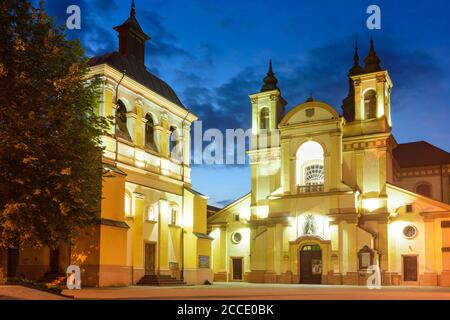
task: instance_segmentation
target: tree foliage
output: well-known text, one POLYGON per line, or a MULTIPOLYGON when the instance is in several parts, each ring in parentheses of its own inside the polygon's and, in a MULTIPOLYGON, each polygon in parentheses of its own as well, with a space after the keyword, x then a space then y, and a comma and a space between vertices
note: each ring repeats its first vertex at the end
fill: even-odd
POLYGON ((106 119, 98 116, 96 110, 99 103, 100 80, 95 78, 86 81, 89 69, 79 42, 68 40, 63 29, 56 27, 53 20, 46 15, 42 0, 36 9, 26 0, 0 0, 0 216, 0 246, 22 245, 55 247, 62 241, 70 241, 81 227, 90 225, 97 220, 100 208, 102 171, 101 166, 102 151, 100 138, 107 125, 106 119))

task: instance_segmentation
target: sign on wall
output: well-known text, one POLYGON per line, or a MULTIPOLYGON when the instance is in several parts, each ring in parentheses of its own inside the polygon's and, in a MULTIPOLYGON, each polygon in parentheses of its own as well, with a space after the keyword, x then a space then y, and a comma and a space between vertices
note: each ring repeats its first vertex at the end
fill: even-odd
POLYGON ((204 268, 209 269, 210 267, 210 256, 199 255, 198 260, 199 258, 199 268, 204 268))

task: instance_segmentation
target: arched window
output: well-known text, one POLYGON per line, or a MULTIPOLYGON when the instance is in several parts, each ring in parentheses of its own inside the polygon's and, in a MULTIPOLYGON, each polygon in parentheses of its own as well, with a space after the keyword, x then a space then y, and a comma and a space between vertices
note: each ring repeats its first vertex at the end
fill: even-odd
POLYGON ((115 117, 116 127, 115 125, 116 131, 116 135, 127 140, 131 141, 131 137, 128 131, 127 124, 127 112, 126 107, 122 100, 120 100, 119 99, 115 117))
POLYGON ((169 152, 172 158, 179 160, 180 160, 181 156, 180 143, 179 139, 180 139, 179 135, 178 130, 175 126, 171 126, 170 129, 169 148, 169 152))
POLYGON ((157 151, 157 149, 155 141, 154 128, 154 124, 153 117, 149 114, 147 114, 145 118, 147 121, 146 120, 145 135, 145 146, 149 148, 154 151, 157 151))
POLYGON ((415 189, 415 192, 423 196, 431 198, 431 186, 429 183, 423 182, 417 185, 415 189))
POLYGON ((296 179, 298 188, 298 192, 317 192, 323 190, 325 172, 324 174, 324 152, 322 147, 319 143, 312 141, 308 141, 300 146, 296 155, 296 179))
POLYGON ((324 181, 324 168, 323 164, 315 163, 317 164, 312 164, 305 167, 305 185, 322 185, 324 181))
POLYGON ((377 117, 377 98, 376 93, 374 90, 370 90, 365 93, 364 98, 364 104, 365 118, 363 118, 367 120, 369 119, 373 119, 377 117))
POLYGON ((270 127, 270 118, 269 109, 266 107, 262 109, 260 113, 260 129, 264 130, 268 130, 270 127))

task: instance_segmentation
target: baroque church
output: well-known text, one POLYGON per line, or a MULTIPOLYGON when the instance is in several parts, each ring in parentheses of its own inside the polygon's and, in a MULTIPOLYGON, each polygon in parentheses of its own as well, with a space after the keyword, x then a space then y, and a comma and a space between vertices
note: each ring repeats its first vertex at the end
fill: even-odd
POLYGON ((260 93, 250 94, 253 143, 248 151, 251 174, 251 192, 208 217, 208 225, 213 242, 213 268, 215 281, 245 281, 259 283, 284 283, 354 285, 366 285, 372 270, 380 270, 382 285, 403 285, 450 286, 450 154, 424 141, 402 144, 398 144, 392 133, 391 108, 391 94, 393 86, 388 70, 382 68, 372 39, 370 49, 362 67, 359 62, 358 48, 355 48, 354 63, 348 74, 349 92, 342 105, 343 115, 339 114, 334 107, 324 102, 311 98, 285 112, 286 102, 283 98, 271 64, 260 93))
POLYGON ((286 111, 287 102, 283 99, 271 63, 260 92, 250 95, 253 143, 250 149, 251 192, 218 211, 207 206, 207 197, 192 189, 191 172, 190 129, 198 117, 186 108, 168 84, 147 70, 145 43, 151 39, 141 28, 133 0, 128 20, 113 29, 118 33, 118 50, 91 58, 89 78, 99 76, 103 81, 97 114, 116 119, 102 139, 104 149, 102 164, 104 174, 101 206, 97 224, 84 230, 71 244, 61 244, 58 249, 10 248, 0 266, 8 276, 52 280, 66 276, 68 265, 80 266, 82 286, 101 286, 203 284, 207 282, 243 281, 265 283, 342 284, 366 285, 368 270, 378 266, 384 285, 433 285, 450 286, 450 154, 426 142, 398 144, 392 134, 390 97, 393 85, 387 70, 382 69, 372 41, 364 67, 360 66, 357 48, 348 77, 349 91, 343 103, 341 116, 332 106, 312 98, 286 111))
POLYGON ((192 189, 190 159, 190 127, 197 117, 185 107, 168 84, 148 71, 145 65, 145 44, 150 38, 141 28, 136 17, 136 9, 133 1, 129 18, 122 24, 114 28, 118 35, 119 47, 117 51, 94 57, 89 60, 90 72, 88 78, 99 76, 103 81, 100 101, 97 110, 100 115, 115 118, 114 123, 101 139, 105 149, 102 161, 103 169, 103 191, 98 224, 83 231, 71 245, 61 244, 57 250, 29 248, 11 248, 7 253, 7 265, 2 266, 9 277, 20 276, 37 280, 64 279, 68 265, 80 266, 82 286, 123 286, 135 284, 152 285, 202 284, 206 281, 214 281, 210 260, 212 239, 207 233, 207 197, 192 189))

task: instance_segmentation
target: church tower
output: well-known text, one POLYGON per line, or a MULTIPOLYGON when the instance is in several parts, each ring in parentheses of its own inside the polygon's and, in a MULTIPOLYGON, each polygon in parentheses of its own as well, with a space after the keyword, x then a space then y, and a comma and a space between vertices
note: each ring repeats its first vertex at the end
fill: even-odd
POLYGON ((388 270, 388 235, 389 216, 387 190, 387 182, 392 181, 392 150, 396 144, 391 134, 392 125, 390 107, 390 96, 393 85, 387 70, 381 68, 380 59, 376 53, 373 39, 371 38, 369 52, 364 61, 364 67, 359 65, 358 47, 355 47, 354 64, 349 73, 349 95, 344 100, 342 105, 345 121, 343 139, 343 181, 354 189, 360 191, 360 198, 362 209, 362 224, 378 235, 378 250, 380 254, 380 265, 382 270, 388 270))
POLYGON ((252 106, 252 141, 249 153, 252 176, 252 205, 254 208, 254 213, 260 216, 264 216, 264 213, 261 214, 261 208, 265 208, 268 196, 279 187, 280 167, 280 145, 278 128, 278 124, 283 116, 285 106, 287 103, 282 96, 278 84, 278 80, 273 71, 272 62, 270 59, 268 71, 263 81, 262 87, 259 93, 250 95, 252 106), (255 212, 259 210, 258 214, 255 212))
POLYGON ((347 134, 354 135, 385 132, 390 132, 392 125, 390 107, 390 96, 393 85, 387 70, 382 69, 380 65, 380 60, 375 50, 373 38, 371 39, 369 52, 364 61, 365 65, 363 69, 359 64, 358 46, 355 47, 354 64, 349 73, 349 93, 343 102, 343 110, 345 119, 351 130, 347 130, 347 134))
POLYGON ((277 128, 277 125, 284 113, 284 108, 287 102, 281 97, 281 92, 277 85, 278 81, 273 71, 272 62, 270 59, 268 72, 263 81, 263 85, 259 93, 250 95, 252 103, 252 129, 253 135, 259 135, 265 132, 270 133, 277 128))

